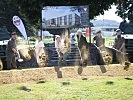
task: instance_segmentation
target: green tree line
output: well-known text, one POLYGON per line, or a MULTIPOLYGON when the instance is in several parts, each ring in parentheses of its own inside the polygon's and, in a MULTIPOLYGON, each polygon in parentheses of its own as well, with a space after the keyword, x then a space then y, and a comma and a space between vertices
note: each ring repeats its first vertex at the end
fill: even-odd
POLYGON ((34 29, 33 28, 39 29, 41 24, 41 11, 44 6, 62 6, 60 5, 68 6, 72 5, 76 6, 81 5, 89 5, 90 10, 89 15, 90 13, 90 19, 92 19, 100 14, 104 14, 104 11, 109 10, 107 9, 111 8, 111 5, 115 4, 117 7, 117 12, 116 12, 120 17, 125 18, 129 15, 127 14, 133 13, 133 1, 131 0, 1 0, 0 3, 0 27, 5 26, 6 26, 9 31, 11 31, 15 29, 12 23, 12 18, 14 15, 18 15, 23 21, 25 25, 27 30, 30 32, 34 29))

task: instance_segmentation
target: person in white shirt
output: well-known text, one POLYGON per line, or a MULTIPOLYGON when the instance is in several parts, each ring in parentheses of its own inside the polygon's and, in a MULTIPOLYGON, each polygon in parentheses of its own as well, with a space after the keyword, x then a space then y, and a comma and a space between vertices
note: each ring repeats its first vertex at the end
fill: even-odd
POLYGON ((35 44, 35 50, 37 62, 40 66, 40 57, 45 55, 44 48, 45 47, 43 41, 42 42, 42 38, 43 37, 39 36, 38 37, 35 44))
POLYGON ((65 43, 64 39, 61 39, 61 38, 58 34, 55 39, 55 47, 58 54, 59 59, 58 64, 58 65, 60 68, 62 61, 64 66, 65 64, 66 66, 66 61, 68 50, 67 45, 65 43))
POLYGON ((75 46, 75 40, 76 42, 75 35, 72 35, 71 38, 71 45, 74 46, 75 46))

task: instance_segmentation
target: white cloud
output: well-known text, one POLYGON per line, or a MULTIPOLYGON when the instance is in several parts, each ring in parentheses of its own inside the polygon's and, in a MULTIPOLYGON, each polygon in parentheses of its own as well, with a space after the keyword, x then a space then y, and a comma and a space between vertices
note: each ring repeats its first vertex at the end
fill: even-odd
POLYGON ((112 5, 114 6, 111 6, 111 10, 110 8, 109 10, 104 12, 104 15, 100 15, 95 18, 95 19, 100 20, 106 19, 110 20, 114 20, 118 22, 121 22, 122 21, 122 17, 121 19, 116 13, 115 15, 116 10, 116 6, 112 5))

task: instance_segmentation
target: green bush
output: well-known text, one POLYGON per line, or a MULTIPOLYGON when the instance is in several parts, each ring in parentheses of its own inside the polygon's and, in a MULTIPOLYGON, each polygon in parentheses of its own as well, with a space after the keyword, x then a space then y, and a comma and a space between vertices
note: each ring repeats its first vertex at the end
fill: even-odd
POLYGON ((36 41, 36 37, 30 37, 29 41, 36 41))

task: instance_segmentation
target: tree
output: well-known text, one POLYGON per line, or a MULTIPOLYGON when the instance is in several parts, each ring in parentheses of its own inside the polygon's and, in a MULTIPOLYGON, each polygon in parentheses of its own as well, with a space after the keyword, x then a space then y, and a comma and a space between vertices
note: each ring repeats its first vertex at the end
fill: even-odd
POLYGON ((121 16, 120 17, 125 19, 126 17, 127 19, 128 15, 133 14, 133 0, 119 0, 118 3, 117 9, 118 9, 116 13, 119 15, 117 16, 121 16))
POLYGON ((18 9, 19 11, 18 7, 13 4, 14 3, 8 2, 0 1, 0 27, 5 27, 9 30, 7 31, 11 31, 14 30, 14 27, 12 23, 12 19, 14 15, 20 15, 18 9))
POLYGON ((74 0, 76 1, 72 0, 10 0, 13 1, 18 5, 19 5, 19 6, 21 13, 25 15, 25 16, 31 24, 35 26, 39 26, 41 21, 41 11, 42 7, 47 6, 55 6, 60 5, 58 6, 62 5, 67 6, 72 5, 70 6, 75 5, 89 5, 90 9, 90 19, 92 19, 96 16, 100 14, 104 14, 104 10, 109 10, 107 9, 111 8, 111 6, 112 4, 117 2, 117 0, 107 0, 109 1, 105 0, 74 0))
POLYGON ((132 0, 4 0, 2 1, 11 2, 16 5, 19 9, 19 10, 24 17, 27 21, 29 23, 34 27, 39 28, 40 28, 41 22, 41 9, 45 6, 55 6, 60 5, 58 6, 65 5, 63 6, 83 5, 89 5, 90 11, 90 19, 93 19, 94 17, 99 15, 100 14, 104 14, 104 10, 105 11, 112 7, 111 6, 112 4, 116 4, 118 7, 117 6, 118 11, 116 13, 121 17, 128 17, 126 16, 130 13, 132 13, 133 9, 133 5, 132 0))
POLYGON ((28 35, 33 35, 32 32, 33 32, 32 29, 31 25, 29 23, 27 19, 26 21, 24 14, 20 13, 20 11, 19 6, 15 4, 15 3, 8 0, 4 0, 0 1, 0 27, 4 27, 5 28, 10 32, 15 31, 19 31, 17 29, 13 24, 12 19, 14 15, 15 15, 19 16, 22 20, 26 28, 28 35))

